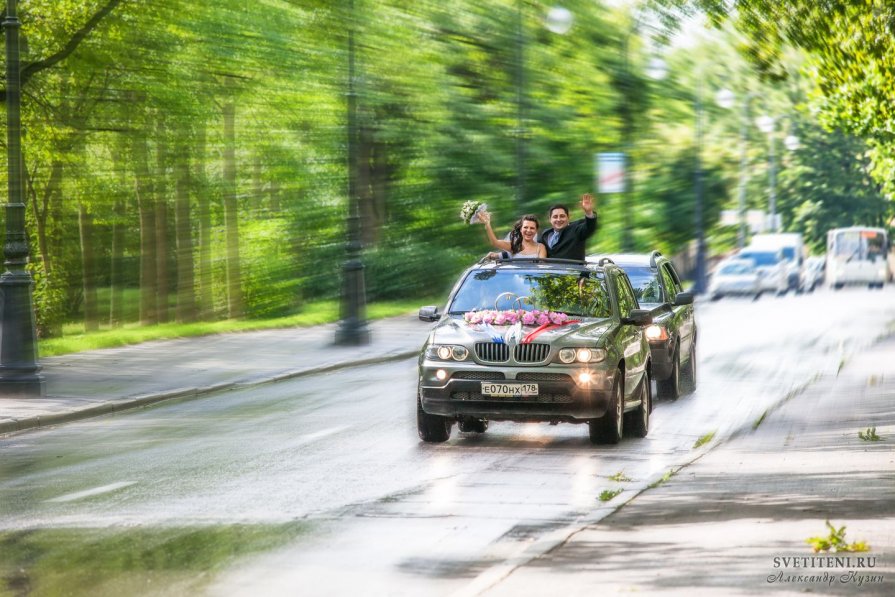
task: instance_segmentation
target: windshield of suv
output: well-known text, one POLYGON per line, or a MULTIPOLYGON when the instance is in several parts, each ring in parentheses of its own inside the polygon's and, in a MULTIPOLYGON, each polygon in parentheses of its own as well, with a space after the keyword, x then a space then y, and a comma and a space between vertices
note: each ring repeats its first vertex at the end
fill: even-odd
POLYGON ((562 312, 572 316, 607 318, 611 316, 610 300, 603 273, 587 271, 560 272, 508 270, 484 270, 473 272, 465 279, 448 308, 449 314, 462 314, 469 311, 518 309, 562 312))
POLYGON ((627 266, 623 268, 628 276, 639 304, 650 303, 660 303, 664 302, 661 287, 658 278, 658 271, 646 266, 627 266))

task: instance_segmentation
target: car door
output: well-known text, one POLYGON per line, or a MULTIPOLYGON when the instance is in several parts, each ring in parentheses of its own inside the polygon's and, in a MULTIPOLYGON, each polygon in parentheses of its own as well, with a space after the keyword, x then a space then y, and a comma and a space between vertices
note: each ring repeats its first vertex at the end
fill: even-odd
MULTIPOLYGON (((625 399, 633 398, 633 394, 644 374, 647 356, 649 352, 648 344, 644 340, 644 331, 640 326, 627 324, 621 326, 619 336, 620 348, 625 360, 625 399)), ((627 277, 619 272, 612 276, 619 315, 622 319, 630 315, 631 310, 639 308, 633 290, 627 277)))
POLYGON ((694 305, 673 305, 677 294, 683 290, 679 277, 670 262, 661 264, 660 273, 667 290, 668 298, 671 303, 673 326, 677 331, 679 338, 681 354, 687 354, 693 339, 694 330, 694 305))

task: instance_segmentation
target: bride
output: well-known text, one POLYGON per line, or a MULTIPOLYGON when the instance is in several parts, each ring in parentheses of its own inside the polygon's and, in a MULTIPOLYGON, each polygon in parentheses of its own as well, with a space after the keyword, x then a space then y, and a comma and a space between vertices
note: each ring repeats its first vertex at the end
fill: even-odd
MULTIPOLYGON (((483 223, 490 242, 494 247, 509 254, 510 258, 547 258, 546 246, 536 240, 539 227, 538 217, 530 214, 522 216, 515 224, 509 235, 509 240, 498 239, 491 226, 491 214, 486 211, 479 214, 478 220, 483 223)), ((489 257, 500 257, 500 254, 492 253, 489 257)))

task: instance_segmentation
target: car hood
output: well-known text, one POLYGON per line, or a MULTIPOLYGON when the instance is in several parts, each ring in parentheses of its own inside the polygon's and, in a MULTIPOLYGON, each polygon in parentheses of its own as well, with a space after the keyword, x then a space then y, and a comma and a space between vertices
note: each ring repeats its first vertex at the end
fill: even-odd
MULTIPOLYGON (((460 344, 470 346, 478 342, 493 342, 517 344, 528 335, 538 329, 537 325, 526 326, 518 325, 469 324, 460 316, 450 316, 441 320, 432 331, 429 338, 429 343, 446 344, 460 344)), ((560 326, 551 326, 538 333, 532 342, 566 345, 584 342, 590 345, 601 340, 615 325, 610 319, 582 318, 572 318, 573 323, 566 323, 560 326)))

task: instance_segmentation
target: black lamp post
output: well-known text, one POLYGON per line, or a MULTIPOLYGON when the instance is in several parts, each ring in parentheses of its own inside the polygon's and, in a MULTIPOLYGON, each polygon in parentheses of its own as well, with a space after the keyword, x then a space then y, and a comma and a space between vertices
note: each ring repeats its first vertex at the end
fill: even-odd
POLYGON ((701 77, 697 83, 697 91, 695 104, 696 124, 696 148, 694 181, 695 193, 695 210, 696 248, 694 291, 697 294, 703 294, 706 289, 705 244, 704 216, 704 174, 701 163, 701 153, 703 145, 703 122, 704 114, 702 100, 702 82, 701 77))
POLYGON ((37 361, 37 346, 32 294, 32 279, 27 269, 29 250, 25 226, 25 208, 22 188, 21 125, 20 112, 21 98, 18 29, 20 25, 16 15, 16 0, 7 0, 6 16, 3 22, 5 32, 7 67, 6 105, 7 109, 8 198, 6 206, 6 236, 4 245, 5 271, 0 278, 0 309, 2 313, 0 332, 0 397, 39 397, 45 395, 45 380, 39 373, 41 368, 37 361))
POLYGON ((347 221, 348 239, 346 249, 346 260, 343 266, 343 282, 341 298, 341 319, 335 335, 335 345, 367 345, 371 339, 365 316, 366 299, 365 292, 364 267, 361 258, 361 238, 357 176, 358 162, 357 99, 355 72, 355 38, 356 18, 354 12, 354 0, 349 1, 348 59, 347 128, 348 193, 349 213, 347 221))

